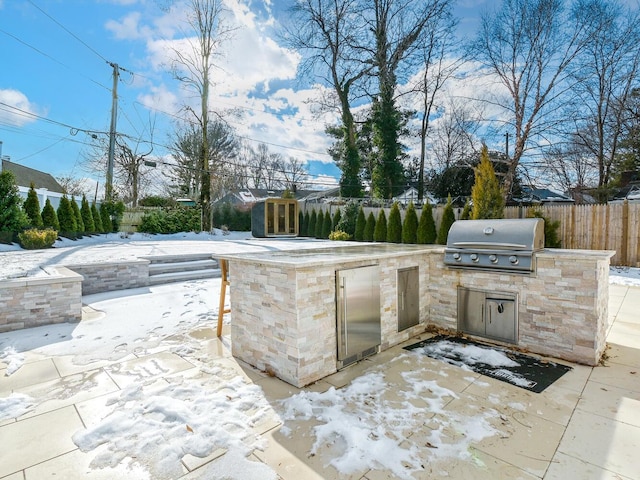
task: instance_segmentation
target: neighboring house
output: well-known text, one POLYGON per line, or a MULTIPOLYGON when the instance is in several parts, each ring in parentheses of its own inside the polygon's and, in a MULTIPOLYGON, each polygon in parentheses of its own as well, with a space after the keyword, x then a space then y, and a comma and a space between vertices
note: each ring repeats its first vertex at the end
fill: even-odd
POLYGON ((2 158, 0 170, 5 170, 10 171, 14 174, 20 195, 26 200, 31 183, 33 183, 36 191, 41 208, 43 208, 48 198, 53 206, 56 210, 63 195, 63 189, 53 176, 47 173, 18 164, 2 158))
POLYGON ((640 201, 640 183, 635 183, 635 182, 627 185, 619 190, 612 198, 612 202, 620 202, 625 200, 632 201, 640 201))
POLYGON ((411 187, 392 199, 398 202, 402 205, 407 206, 411 201, 415 205, 428 202, 432 205, 436 205, 438 203, 436 198, 429 192, 425 192, 422 202, 419 201, 418 189, 411 187))
POLYGON ((536 188, 529 186, 522 186, 522 194, 519 198, 514 197, 510 203, 515 204, 524 204, 528 205, 543 204, 573 204, 576 202, 571 197, 551 190, 546 188, 536 188))

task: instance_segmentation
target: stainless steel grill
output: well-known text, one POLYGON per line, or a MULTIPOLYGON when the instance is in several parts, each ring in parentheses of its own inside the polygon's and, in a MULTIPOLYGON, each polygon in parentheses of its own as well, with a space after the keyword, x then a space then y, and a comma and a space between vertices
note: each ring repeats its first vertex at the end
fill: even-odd
POLYGON ((449 232, 444 261, 446 265, 456 268, 479 269, 491 271, 530 272, 535 270, 534 253, 544 248, 544 220, 537 218, 525 219, 462 220, 454 222, 449 232))

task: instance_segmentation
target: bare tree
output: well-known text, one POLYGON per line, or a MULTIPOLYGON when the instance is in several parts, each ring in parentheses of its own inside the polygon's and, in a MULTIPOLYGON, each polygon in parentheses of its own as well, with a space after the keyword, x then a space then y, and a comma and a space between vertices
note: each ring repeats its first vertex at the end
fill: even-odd
POLYGON ((417 167, 418 173, 418 199, 423 200, 425 179, 424 178, 427 153, 427 140, 431 125, 430 121, 437 108, 436 101, 440 95, 445 84, 455 73, 461 64, 462 60, 454 61, 450 60, 450 55, 455 47, 454 33, 456 22, 450 15, 444 14, 434 18, 421 41, 423 69, 416 83, 412 88, 412 92, 419 94, 421 100, 419 136, 420 140, 420 155, 417 167))
POLYGON ((507 92, 506 98, 496 96, 492 101, 507 112, 510 118, 509 127, 515 134, 515 144, 503 185, 505 197, 509 196, 517 168, 530 142, 535 138, 543 135, 551 129, 551 110, 559 108, 559 99, 572 85, 568 81, 569 67, 585 46, 588 19, 566 9, 562 0, 503 0, 501 7, 493 13, 487 13, 482 16, 480 30, 473 49, 476 58, 494 75, 507 92))
POLYGON ((480 127, 479 117, 483 116, 481 112, 474 112, 466 100, 450 97, 445 102, 440 112, 440 117, 431 132, 432 150, 438 169, 447 169, 452 166, 462 164, 479 152, 479 146, 475 140, 480 127))
POLYGON ((580 14, 588 18, 595 19, 591 24, 589 39, 583 52, 578 58, 574 74, 576 85, 573 90, 577 97, 569 114, 569 118, 575 119, 575 129, 571 133, 571 141, 579 146, 582 153, 591 157, 597 166, 598 172, 597 184, 601 200, 607 200, 606 187, 610 182, 615 159, 628 116, 624 107, 628 102, 638 78, 640 63, 640 16, 637 10, 624 9, 619 3, 611 0, 580 0, 578 7, 580 14))
POLYGON ((560 186, 563 191, 581 193, 591 187, 598 177, 598 169, 597 165, 589 151, 582 146, 578 137, 575 137, 576 141, 565 145, 555 146, 549 149, 545 154, 545 165, 544 169, 545 177, 553 183, 560 186))
POLYGON ((57 182, 60 184, 64 193, 70 196, 74 196, 81 197, 83 194, 87 194, 85 182, 80 178, 75 177, 71 175, 64 175, 55 177, 57 182))
POLYGON ((352 103, 363 94, 361 82, 373 67, 364 61, 363 39, 368 37, 368 33, 362 19, 362 9, 360 0, 299 0, 292 9, 292 22, 287 32, 289 44, 297 49, 305 51, 308 56, 301 69, 312 75, 318 75, 326 84, 331 86, 334 95, 325 97, 326 104, 322 107, 334 108, 340 113, 342 134, 341 150, 338 165, 342 171, 340 183, 342 196, 359 197, 362 192, 362 183, 360 177, 361 162, 357 142, 357 129, 352 110, 352 103))
POLYGON ((138 202, 140 190, 145 177, 144 165, 153 151, 152 143, 141 152, 142 142, 136 141, 133 148, 121 137, 116 137, 116 144, 114 178, 116 179, 117 189, 120 190, 121 197, 125 203, 129 203, 132 207, 136 207, 138 202))
POLYGON ((284 161, 282 173, 283 177, 283 187, 291 190, 295 189, 305 189, 308 176, 308 174, 303 162, 295 157, 289 157, 288 160, 284 161))
POLYGON ((210 120, 209 111, 209 103, 212 72, 214 67, 213 58, 219 49, 220 43, 228 38, 232 30, 226 23, 225 10, 222 0, 189 0, 189 8, 188 22, 196 38, 190 38, 186 50, 174 49, 175 59, 172 65, 172 72, 175 78, 198 94, 200 101, 199 111, 187 107, 199 126, 200 130, 199 168, 201 172, 200 179, 200 201, 203 211, 203 230, 211 230, 211 176, 208 159, 209 147, 208 133, 210 120))

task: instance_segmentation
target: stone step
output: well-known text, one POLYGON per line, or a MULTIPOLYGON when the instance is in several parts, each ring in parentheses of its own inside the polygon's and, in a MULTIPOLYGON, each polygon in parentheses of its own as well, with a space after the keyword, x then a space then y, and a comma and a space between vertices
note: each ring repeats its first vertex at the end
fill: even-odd
POLYGON ((196 270, 177 272, 166 273, 150 275, 148 281, 150 286, 183 281, 213 278, 218 278, 222 275, 219 269, 206 269, 202 270, 196 270))
POLYGON ((206 254, 201 253, 197 254, 183 254, 185 255, 176 254, 149 256, 143 257, 151 262, 151 264, 174 263, 189 262, 193 261, 206 260, 211 260, 216 261, 211 254, 206 254))
POLYGON ((197 271, 208 269, 218 269, 218 262, 210 258, 209 259, 171 262, 156 263, 152 261, 149 266, 149 276, 154 276, 167 273, 197 271))

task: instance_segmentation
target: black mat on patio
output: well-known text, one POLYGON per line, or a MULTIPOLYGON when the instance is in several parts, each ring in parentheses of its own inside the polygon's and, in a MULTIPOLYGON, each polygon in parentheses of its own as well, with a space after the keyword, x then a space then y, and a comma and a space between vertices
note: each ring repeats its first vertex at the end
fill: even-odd
POLYGON ((514 385, 536 393, 540 393, 572 368, 568 366, 549 361, 543 360, 498 346, 477 342, 461 337, 439 335, 403 348, 416 351, 432 358, 444 361, 452 365, 465 366, 476 372, 514 385))

